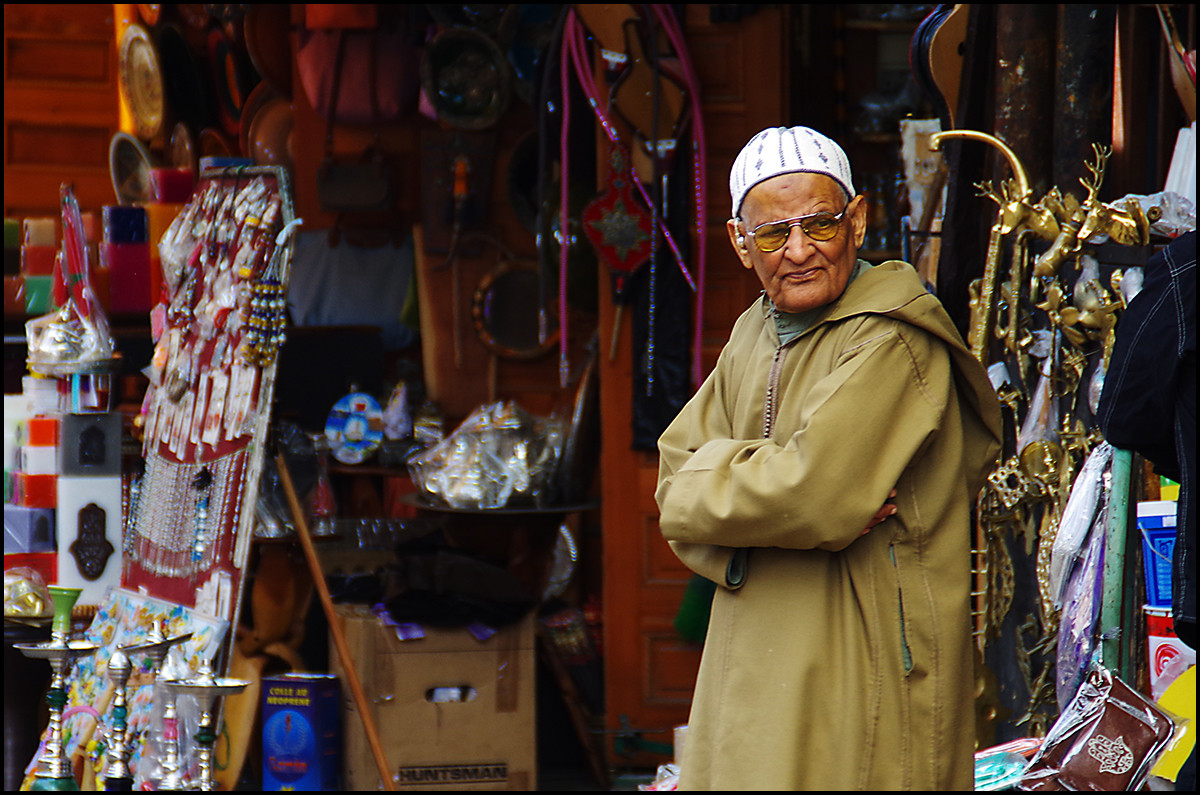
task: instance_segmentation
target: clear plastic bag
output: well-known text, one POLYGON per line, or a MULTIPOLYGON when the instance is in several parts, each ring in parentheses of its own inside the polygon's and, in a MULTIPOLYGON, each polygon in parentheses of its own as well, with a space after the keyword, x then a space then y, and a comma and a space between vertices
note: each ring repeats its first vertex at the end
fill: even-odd
POLYGON ((1025 791, 1135 791, 1142 787, 1154 765, 1181 729, 1181 721, 1131 688, 1102 666, 1096 665, 1091 668, 1074 697, 1047 734, 1044 743, 1023 774, 1017 789, 1025 791))
POLYGON ((90 284, 85 231, 78 203, 69 185, 63 184, 60 194, 62 211, 63 235, 60 276, 64 299, 58 309, 43 316, 31 319, 26 324, 26 331, 29 365, 32 370, 49 375, 63 375, 107 369, 114 358, 114 343, 108 321, 90 284))
POLYGON ((1097 645, 1096 623, 1098 619, 1102 597, 1105 543, 1104 526, 1108 510, 1101 510, 1091 533, 1081 562, 1070 577, 1065 590, 1058 635, 1056 671, 1056 689, 1060 711, 1065 710, 1070 700, 1077 691, 1092 662, 1097 645))
POLYGON ((410 458, 407 465, 414 482, 427 497, 459 509, 495 509, 517 504, 544 506, 553 501, 552 486, 563 442, 562 421, 555 417, 534 417, 509 400, 478 407, 448 438, 433 447, 410 458))
POLYGON ((1106 442, 1102 442, 1093 449, 1072 486, 1052 548, 1049 578, 1049 588, 1056 607, 1062 607, 1065 590, 1072 572, 1077 562, 1086 552, 1085 546, 1088 534, 1095 524, 1095 519, 1107 499, 1107 490, 1105 486, 1105 474, 1112 464, 1113 448, 1106 442))
POLYGON ((47 619, 53 617, 54 613, 53 603, 43 575, 35 569, 26 567, 13 567, 4 571, 4 614, 6 618, 29 619, 47 619))

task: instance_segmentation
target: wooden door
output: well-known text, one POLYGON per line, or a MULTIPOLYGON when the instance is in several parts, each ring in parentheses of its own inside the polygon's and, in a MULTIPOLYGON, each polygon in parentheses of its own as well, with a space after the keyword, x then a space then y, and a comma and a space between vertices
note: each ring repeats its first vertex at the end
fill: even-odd
POLYGON ((98 212, 103 205, 116 203, 108 165, 109 142, 118 128, 117 62, 112 4, 4 4, 4 213, 6 217, 60 217, 59 190, 62 182, 72 182, 82 210, 98 212))
MULTIPOLYGON (((670 747, 674 728, 687 722, 702 646, 682 641, 672 625, 690 576, 660 536, 655 495, 658 455, 633 450, 631 429, 633 364, 630 346, 624 345, 612 361, 603 356, 601 398, 603 430, 602 464, 606 717, 610 740, 606 745, 612 767, 649 767, 671 760, 668 754, 654 753, 670 747), (618 747, 631 753, 614 757, 618 747)), ((713 21, 707 5, 688 5, 685 22, 687 44, 701 84, 707 143, 707 277, 704 287, 702 357, 704 374, 711 370, 736 318, 761 289, 755 277, 741 266, 730 248, 724 224, 729 215, 728 173, 735 155, 751 136, 767 126, 787 124, 789 12, 784 6, 765 6, 736 21, 713 21)), ((602 289, 601 340, 610 340, 616 314, 606 289, 602 289)), ((623 313, 622 339, 629 340, 629 313, 623 313)))

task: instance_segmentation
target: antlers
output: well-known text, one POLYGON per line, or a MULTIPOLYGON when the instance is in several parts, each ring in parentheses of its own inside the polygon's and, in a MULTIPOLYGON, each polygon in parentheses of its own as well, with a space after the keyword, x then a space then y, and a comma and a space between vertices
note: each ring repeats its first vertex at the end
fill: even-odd
POLYGON ((1087 192, 1087 197, 1084 203, 1085 207, 1098 202, 1100 189, 1102 184, 1107 162, 1112 153, 1112 149, 1094 142, 1092 146, 1096 164, 1085 163, 1086 168, 1094 176, 1091 180, 1080 178, 1080 182, 1087 192))

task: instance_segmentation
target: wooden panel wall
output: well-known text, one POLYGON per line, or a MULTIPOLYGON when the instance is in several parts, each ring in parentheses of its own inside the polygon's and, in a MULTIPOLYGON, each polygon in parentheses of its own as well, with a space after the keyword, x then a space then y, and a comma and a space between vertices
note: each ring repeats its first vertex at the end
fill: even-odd
POLYGON ((82 208, 91 212, 116 201, 107 163, 109 142, 118 128, 117 70, 112 4, 4 4, 4 213, 6 217, 59 216, 59 191, 61 182, 72 181, 82 208))

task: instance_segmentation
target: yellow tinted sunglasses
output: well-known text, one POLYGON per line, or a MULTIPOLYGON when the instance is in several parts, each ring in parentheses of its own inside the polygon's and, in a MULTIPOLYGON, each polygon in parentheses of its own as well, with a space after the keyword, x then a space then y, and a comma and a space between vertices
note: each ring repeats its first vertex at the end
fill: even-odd
POLYGON ((784 246, 790 234, 791 227, 798 226, 812 240, 822 242, 830 240, 836 236, 846 212, 844 208, 841 213, 835 215, 824 211, 798 217, 761 224, 748 234, 754 239, 759 250, 765 253, 775 252, 784 246))

